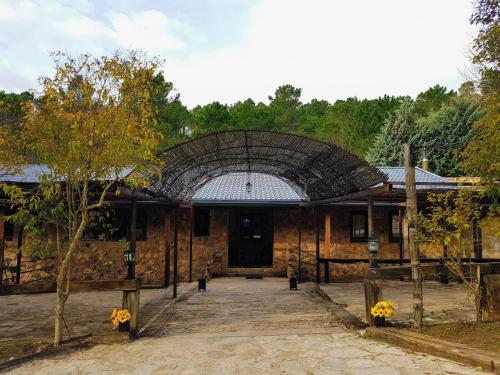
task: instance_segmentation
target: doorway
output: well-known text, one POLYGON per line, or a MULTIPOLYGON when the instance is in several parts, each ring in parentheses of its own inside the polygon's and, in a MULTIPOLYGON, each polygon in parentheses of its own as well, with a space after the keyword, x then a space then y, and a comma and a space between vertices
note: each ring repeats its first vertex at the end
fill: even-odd
POLYGON ((272 210, 265 210, 251 209, 241 210, 231 210, 229 228, 229 267, 238 267, 242 268, 259 267, 272 267, 273 255, 273 236, 274 230, 272 214, 272 210))

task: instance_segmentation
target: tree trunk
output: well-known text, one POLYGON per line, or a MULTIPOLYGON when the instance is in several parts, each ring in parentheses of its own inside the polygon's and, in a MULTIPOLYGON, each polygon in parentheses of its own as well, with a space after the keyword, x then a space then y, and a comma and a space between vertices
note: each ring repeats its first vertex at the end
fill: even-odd
POLYGON ((81 215, 83 216, 74 237, 71 242, 61 265, 57 279, 56 303, 55 312, 55 321, 54 340, 53 344, 55 348, 60 345, 62 338, 62 333, 63 317, 65 304, 68 298, 70 290, 69 291, 70 283, 70 269, 72 257, 85 228, 87 219, 87 213, 86 211, 81 215))

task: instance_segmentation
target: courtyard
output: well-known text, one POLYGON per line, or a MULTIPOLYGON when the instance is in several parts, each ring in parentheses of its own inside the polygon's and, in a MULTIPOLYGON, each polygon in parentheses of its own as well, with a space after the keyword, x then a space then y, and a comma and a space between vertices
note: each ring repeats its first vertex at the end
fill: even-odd
MULTIPOLYGON (((338 325, 329 308, 331 302, 314 293, 312 284, 301 284, 298 291, 290 291, 286 279, 278 278, 265 278, 261 280, 249 280, 242 278, 221 278, 210 281, 207 292, 185 293, 185 297, 165 308, 166 296, 158 298, 162 292, 145 290, 141 310, 148 311, 147 318, 149 322, 141 333, 141 339, 126 344, 98 345, 88 350, 31 362, 12 370, 12 374, 103 374, 108 373, 141 374, 316 374, 471 374, 480 373, 471 368, 442 359, 417 353, 410 353, 394 347, 363 338, 353 331, 347 331, 338 325)), ((103 297, 93 308, 86 307, 86 311, 99 311, 98 315, 92 315, 92 321, 103 322, 100 330, 111 329, 108 325, 104 326, 108 313, 107 308, 118 302, 103 297)), ((46 299, 47 305, 52 295, 22 296, 24 304, 29 299, 46 299)), ((3 302, 10 298, 9 308, 14 309, 14 297, 1 297, 3 302)), ((10 326, 15 326, 11 320, 19 319, 19 315, 10 316, 10 326)), ((82 296, 71 296, 76 301, 82 296)), ((80 319, 86 319, 83 310, 80 319)), ((76 304, 69 306, 78 311, 76 304)))

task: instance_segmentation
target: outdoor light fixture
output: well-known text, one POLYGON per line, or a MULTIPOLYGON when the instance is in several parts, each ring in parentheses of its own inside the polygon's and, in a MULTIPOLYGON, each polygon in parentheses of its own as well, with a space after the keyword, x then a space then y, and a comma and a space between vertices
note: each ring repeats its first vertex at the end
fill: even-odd
POLYGON ((378 239, 374 237, 370 237, 368 240, 368 247, 369 253, 371 257, 371 262, 370 266, 371 268, 375 268, 377 267, 377 263, 376 258, 378 254, 379 246, 378 239))
POLYGON ((249 195, 252 191, 252 186, 251 182, 247 182, 246 187, 246 191, 249 195))
POLYGON ((132 279, 133 277, 133 265, 135 262, 135 253, 130 248, 123 252, 123 254, 124 261, 127 265, 127 279, 132 279))

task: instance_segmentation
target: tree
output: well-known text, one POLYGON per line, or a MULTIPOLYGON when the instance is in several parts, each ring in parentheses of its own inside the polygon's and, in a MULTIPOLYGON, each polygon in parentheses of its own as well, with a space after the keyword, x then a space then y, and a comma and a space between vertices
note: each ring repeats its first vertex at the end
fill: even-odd
POLYGON ((418 153, 419 159, 425 157, 429 159, 429 165, 432 172, 445 176, 462 176, 464 173, 461 163, 462 158, 461 153, 467 145, 471 137, 473 124, 482 117, 482 113, 478 101, 474 100, 459 98, 450 106, 446 106, 424 118, 418 120, 418 128, 411 141, 420 148, 418 153))
POLYGON ((218 102, 214 102, 203 106, 197 106, 192 110, 193 132, 194 137, 218 131, 231 129, 231 125, 229 111, 227 105, 224 105, 218 102))
POLYGON ((456 93, 452 90, 448 90, 445 86, 436 85, 417 95, 415 102, 415 113, 421 116, 425 116, 434 111, 440 110, 442 106, 448 104, 455 96, 456 98, 456 93))
POLYGON ((476 308, 476 317, 477 321, 481 320, 480 300, 481 296, 480 289, 480 281, 477 275, 476 268, 470 264, 470 259, 474 257, 474 249, 472 237, 472 226, 474 221, 478 221, 480 217, 480 210, 475 192, 471 190, 461 190, 457 192, 449 192, 440 194, 430 193, 427 199, 429 204, 428 208, 419 214, 419 240, 421 244, 427 243, 446 250, 446 254, 443 258, 443 263, 451 273, 458 277, 467 287, 469 292, 473 295, 476 308), (467 266, 461 258, 470 258, 467 266))
POLYGON ((277 130, 287 132, 293 132, 297 130, 300 122, 298 111, 302 104, 300 100, 301 93, 301 89, 288 84, 279 87, 275 92, 274 96, 269 96, 270 105, 269 105, 274 121, 274 128, 277 130))
POLYGON ((404 144, 411 142, 415 135, 417 130, 417 117, 414 112, 414 104, 411 99, 407 98, 402 101, 398 109, 388 117, 382 128, 380 133, 378 134, 372 147, 367 153, 366 158, 370 163, 387 166, 400 166, 404 164, 403 156, 404 144))
POLYGON ((500 165, 499 156, 500 134, 499 130, 500 126, 500 15, 500 2, 496 0, 477 0, 475 11, 471 17, 470 22, 480 26, 479 35, 474 39, 472 60, 479 72, 479 86, 481 93, 480 101, 485 114, 473 125, 472 136, 470 141, 463 153, 463 167, 470 175, 480 177, 482 186, 487 195, 496 203, 500 194, 498 183, 500 179, 500 165))
POLYGON ((111 57, 94 58, 88 55, 73 57, 65 53, 54 53, 55 72, 53 77, 41 77, 41 91, 29 105, 21 128, 21 132, 26 148, 38 158, 39 162, 47 166, 49 172, 42 177, 38 190, 26 192, 11 186, 3 187, 17 211, 11 220, 23 226, 28 236, 44 240, 55 249, 58 258, 54 345, 59 345, 62 338, 62 322, 65 304, 69 296, 72 261, 92 212, 103 207, 113 186, 134 167, 136 173, 131 173, 125 181, 132 186, 142 186, 147 182, 139 176, 145 162, 160 163, 153 154, 160 138, 156 125, 156 116, 152 102, 155 92, 154 78, 160 63, 157 59, 148 60, 141 53, 133 51, 124 56, 117 53, 111 57), (51 236, 45 236, 54 232, 55 239, 51 236))
POLYGON ((273 123, 269 107, 262 103, 256 104, 252 99, 248 99, 242 102, 240 101, 234 104, 229 107, 229 112, 231 127, 237 129, 258 129, 267 130, 272 129, 273 123))

